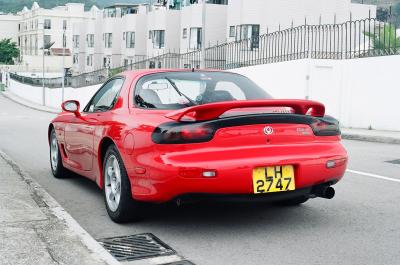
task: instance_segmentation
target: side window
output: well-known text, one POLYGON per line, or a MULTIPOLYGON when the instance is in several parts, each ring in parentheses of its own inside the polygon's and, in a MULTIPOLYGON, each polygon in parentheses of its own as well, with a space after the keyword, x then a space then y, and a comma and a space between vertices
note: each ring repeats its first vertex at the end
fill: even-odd
POLYGON ((222 81, 220 82, 218 82, 215 87, 215 91, 222 91, 227 94, 229 93, 231 97, 235 100, 245 100, 247 99, 245 94, 239 86, 232 82, 222 81))
POLYGON ((115 102, 116 99, 121 89, 124 82, 124 79, 120 78, 116 78, 111 80, 104 85, 95 95, 92 99, 91 101, 85 109, 85 112, 103 112, 109 110, 114 106, 115 102))

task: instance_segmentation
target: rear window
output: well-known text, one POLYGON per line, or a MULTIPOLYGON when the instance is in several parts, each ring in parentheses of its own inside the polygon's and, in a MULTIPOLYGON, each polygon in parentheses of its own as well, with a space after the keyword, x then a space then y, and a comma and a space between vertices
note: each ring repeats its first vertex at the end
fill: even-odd
POLYGON ((217 102, 241 100, 271 99, 269 94, 249 79, 241 75, 232 73, 222 72, 167 72, 148 75, 140 79, 136 86, 135 93, 135 104, 141 108, 160 109, 179 109, 191 106, 217 102))

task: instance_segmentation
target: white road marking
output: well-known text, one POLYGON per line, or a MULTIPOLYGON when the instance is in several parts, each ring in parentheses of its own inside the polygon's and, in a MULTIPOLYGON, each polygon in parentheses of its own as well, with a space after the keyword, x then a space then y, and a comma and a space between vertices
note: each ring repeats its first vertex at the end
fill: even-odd
POLYGON ((400 179, 397 179, 389 177, 379 175, 370 173, 363 172, 349 169, 348 168, 347 172, 356 174, 361 175, 362 175, 374 178, 389 181, 396 182, 400 183, 400 179))

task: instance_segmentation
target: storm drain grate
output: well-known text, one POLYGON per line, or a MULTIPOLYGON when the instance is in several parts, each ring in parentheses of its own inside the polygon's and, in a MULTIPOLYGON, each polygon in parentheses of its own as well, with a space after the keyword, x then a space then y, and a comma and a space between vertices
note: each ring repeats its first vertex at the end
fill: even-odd
POLYGON ((103 239, 98 240, 101 245, 108 251, 119 261, 129 261, 142 259, 177 254, 174 250, 151 233, 145 233, 147 234, 142 234, 109 238, 103 239))
POLYGON ((386 161, 386 163, 394 164, 399 165, 400 165, 400 159, 395 159, 397 160, 386 161))
POLYGON ((195 264, 187 260, 184 260, 180 261, 170 263, 164 264, 162 265, 195 265, 195 264))

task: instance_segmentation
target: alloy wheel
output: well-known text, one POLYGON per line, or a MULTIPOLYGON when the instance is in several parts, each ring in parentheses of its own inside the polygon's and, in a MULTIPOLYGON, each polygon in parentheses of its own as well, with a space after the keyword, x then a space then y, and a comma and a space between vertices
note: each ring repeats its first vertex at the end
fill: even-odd
POLYGON ((105 191, 106 199, 109 209, 114 212, 117 210, 120 202, 121 194, 121 172, 119 163, 115 155, 110 155, 106 161, 105 170, 104 175, 105 173, 105 191))

